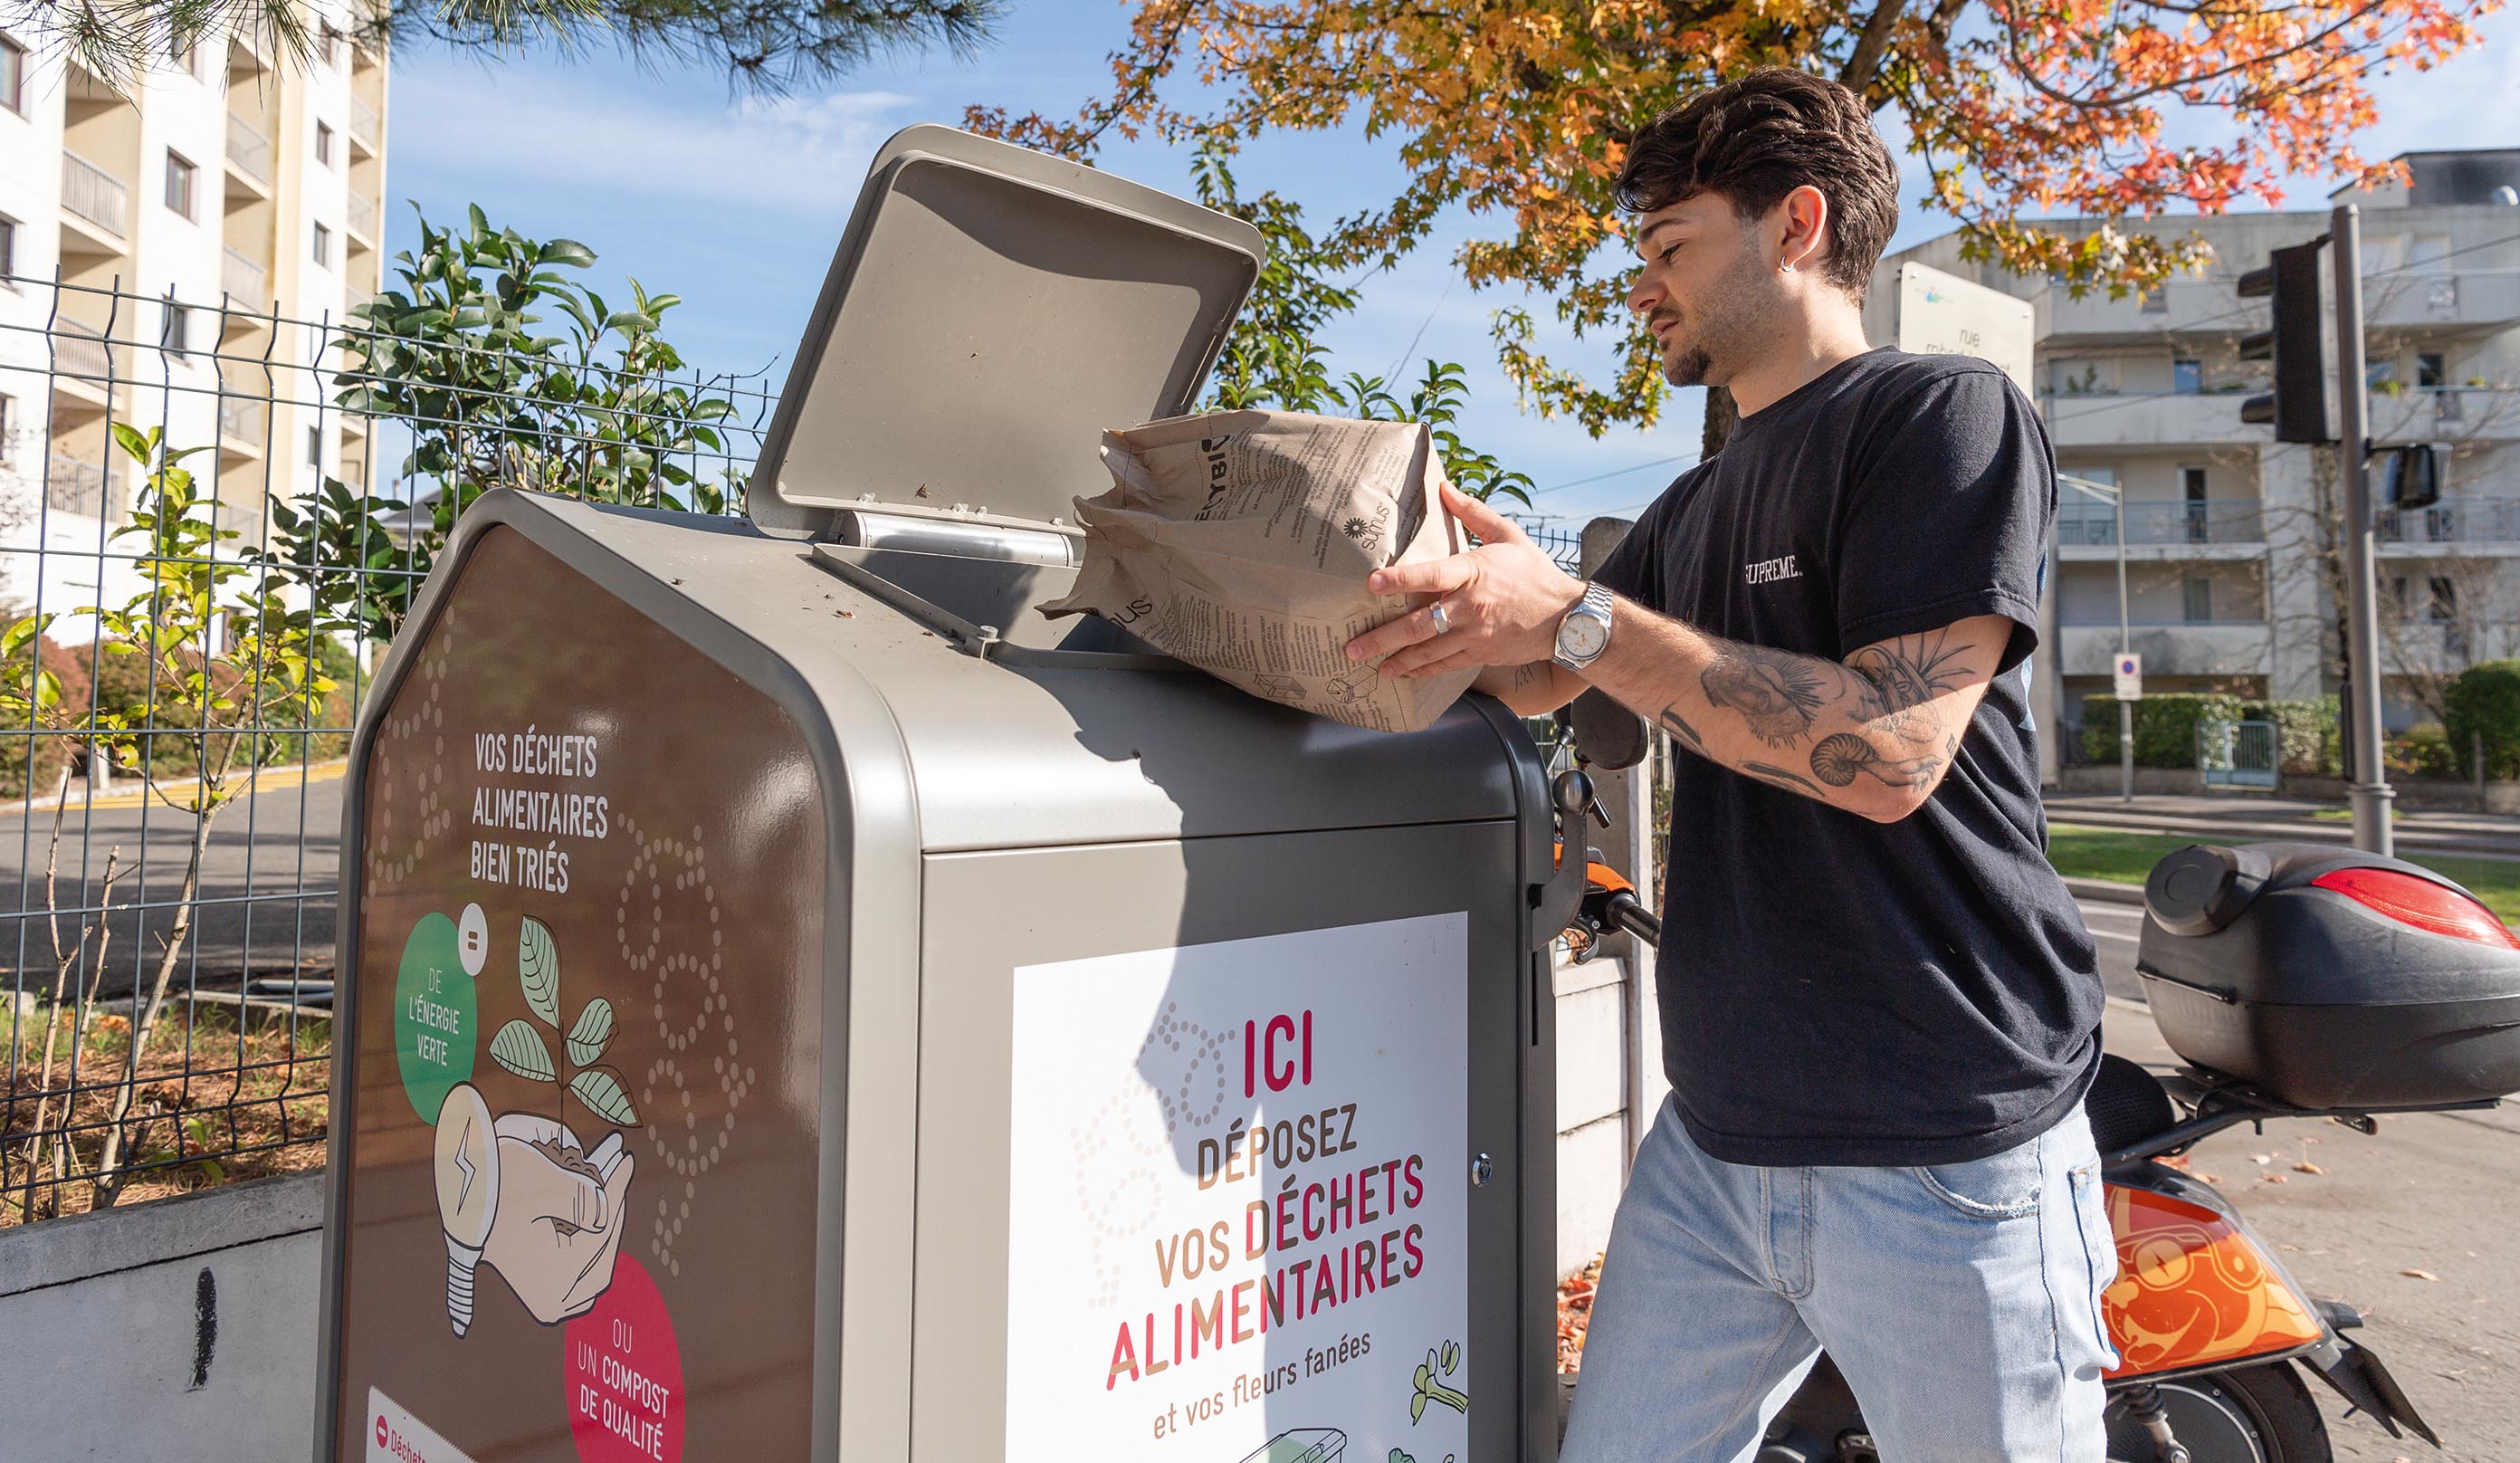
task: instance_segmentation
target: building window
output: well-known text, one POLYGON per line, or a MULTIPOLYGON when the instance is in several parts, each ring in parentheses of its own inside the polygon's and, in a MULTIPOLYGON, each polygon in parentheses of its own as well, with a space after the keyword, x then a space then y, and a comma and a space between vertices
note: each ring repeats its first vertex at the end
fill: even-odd
POLYGON ((14 276, 17 272, 17 262, 15 258, 15 248, 18 226, 16 220, 0 215, 0 276, 14 276))
POLYGON ((2408 259, 2408 272, 2434 274, 2448 272, 2448 260, 2452 252, 2451 238, 2446 235, 2415 235, 2410 238, 2408 259))
POLYGON ((195 218, 195 202, 198 170, 194 164, 170 149, 166 156, 164 201, 168 208, 189 219, 195 218))
POLYGON ((323 440, 321 427, 311 425, 307 430, 307 464, 320 470, 323 460, 322 456, 323 440))
POLYGON ((0 393, 0 462, 5 462, 12 456, 15 439, 13 430, 15 423, 14 412, 15 402, 13 397, 0 393))
POLYGON ((2448 385, 2445 353, 2437 351, 2424 351, 2417 354, 2417 387, 2423 389, 2441 389, 2448 385))
POLYGON ((333 160, 333 129, 326 123, 317 121, 315 133, 315 154, 318 163, 329 167, 333 160))
POLYGON ((325 65, 337 65, 339 39, 339 33, 328 23, 322 26, 320 38, 320 53, 325 65))
POLYGON ((2168 312, 2169 304, 2165 290, 2158 288, 2140 294, 2139 302, 2139 312, 2146 314, 2164 314, 2168 312))
POLYGON ((2188 623, 2207 623, 2213 620, 2211 580, 2201 576, 2188 576, 2182 582, 2183 616, 2188 623))
POLYGON ((163 301, 160 347, 168 353, 182 355, 188 352, 189 321, 189 309, 176 302, 171 286, 163 301))
POLYGON ((2200 360, 2181 358, 2173 361, 2173 389, 2176 393, 2192 394, 2201 392, 2203 386, 2202 364, 2200 360))
POLYGON ((324 223, 317 222, 312 225, 312 259, 320 267, 330 268, 332 232, 324 223))
POLYGON ((6 36, 0 36, 0 108, 22 114, 22 87, 25 52, 22 47, 6 36))

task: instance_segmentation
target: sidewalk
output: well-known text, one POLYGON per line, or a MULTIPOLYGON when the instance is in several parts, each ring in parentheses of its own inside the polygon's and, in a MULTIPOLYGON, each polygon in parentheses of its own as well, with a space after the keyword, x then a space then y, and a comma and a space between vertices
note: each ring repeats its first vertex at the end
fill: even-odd
MULTIPOLYGON (((2049 822, 2155 833, 2211 835, 2226 839, 2351 843, 2351 826, 2339 805, 2299 800, 2238 796, 2146 795, 2126 802, 2114 795, 2048 793, 2043 798, 2049 822)), ((2520 816, 2475 812, 2397 811, 2394 818, 2394 838, 2401 849, 2481 857, 2520 859, 2520 816)))

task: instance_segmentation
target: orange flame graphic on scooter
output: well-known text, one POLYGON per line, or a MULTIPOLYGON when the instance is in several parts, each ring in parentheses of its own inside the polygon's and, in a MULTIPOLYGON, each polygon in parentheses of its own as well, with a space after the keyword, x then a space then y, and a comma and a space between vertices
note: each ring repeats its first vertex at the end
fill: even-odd
POLYGON ((2120 1277, 2103 1293, 2102 1309, 2108 1330, 2124 1360, 2110 1378, 2167 1372, 2287 1350, 2316 1342, 2323 1335, 2321 1324, 2249 1236, 2212 1209, 2162 1194, 2111 1184, 2106 1189, 2108 1214, 2119 1256, 2120 1277))

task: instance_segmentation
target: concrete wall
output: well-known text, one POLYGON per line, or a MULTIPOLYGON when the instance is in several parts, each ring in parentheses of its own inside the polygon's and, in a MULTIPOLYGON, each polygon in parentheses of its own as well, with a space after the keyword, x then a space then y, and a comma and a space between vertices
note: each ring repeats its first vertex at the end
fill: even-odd
POLYGON ((0 1232, 0 1338, 8 1338, 9 1382, 0 1392, 0 1456, 45 1463, 81 1459, 277 1460, 306 1457, 312 1439, 323 1186, 321 1174, 242 1183, 195 1195, 0 1232))

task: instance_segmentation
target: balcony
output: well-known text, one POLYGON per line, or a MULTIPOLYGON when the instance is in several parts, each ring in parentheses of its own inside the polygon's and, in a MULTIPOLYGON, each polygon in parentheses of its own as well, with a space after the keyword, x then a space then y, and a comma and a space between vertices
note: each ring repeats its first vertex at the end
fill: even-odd
POLYGON ((128 190, 120 180, 75 154, 65 150, 62 185, 62 205, 66 211, 92 225, 116 242, 127 239, 128 190))
POLYGON ((2498 388, 2447 387, 2373 390, 2369 395, 2370 434, 2376 442, 2520 438, 2520 391, 2498 388))
POLYGON ((378 208, 375 202, 354 190, 347 192, 345 221, 348 233, 355 239, 363 242, 371 249, 379 243, 378 208))
MULTIPOLYGON (((2126 541, 2130 547, 2158 546, 2263 545, 2264 522, 2259 499, 2217 499, 2201 501, 2130 499, 2126 504, 2126 541)), ((2117 510, 2115 505, 2070 491, 2059 499, 2057 526, 2059 546, 2115 548, 2117 540, 2117 510)))
POLYGON ((376 152, 379 135, 379 114, 365 100, 354 94, 350 100, 350 116, 349 135, 355 150, 372 155, 376 152))
MULTIPOLYGON (((2129 627, 2128 648, 2141 656, 2147 675, 2256 675, 2267 673, 2272 636, 2264 620, 2213 620, 2159 624, 2135 623, 2129 627)), ((2068 624, 2060 627, 2060 673, 2069 676, 2108 676, 2119 648, 2119 628, 2114 621, 2104 624, 2068 624)))
MULTIPOLYGON (((2221 338, 2265 329, 2269 322, 2267 302, 2237 297, 2234 278, 2174 279, 2152 296, 2111 298, 2100 290, 2074 300, 2060 288, 2049 288, 2033 297, 2035 327, 2044 343, 2065 338, 2077 345, 2159 343, 2169 337, 2221 338)), ((2466 334, 2520 322, 2520 270, 2486 269, 2450 272, 2405 270, 2365 274, 2362 284, 2366 326, 2373 329, 2429 327, 2466 334)), ((2328 273, 2322 264, 2322 290, 2328 273)))
POLYGON ((262 402, 251 398, 221 395, 218 404, 219 427, 222 437, 250 444, 258 449, 264 435, 262 402))
POLYGON ((271 145, 265 134, 244 118, 230 113, 227 117, 226 158, 231 166, 248 180, 266 191, 271 185, 271 145))
POLYGON ((2369 328, 2449 327, 2493 328, 2520 321, 2520 270, 2473 270, 2454 272, 2403 271, 2366 275, 2363 280, 2364 319, 2369 328))
POLYGON ((273 306, 267 283, 268 274, 264 266, 249 256, 231 247, 223 250, 221 282, 231 310, 244 310, 258 314, 267 311, 273 306))
POLYGON ((2238 420, 2244 393, 2067 393, 2044 394, 2040 399, 2053 444, 2060 449, 2094 447, 2159 447, 2253 443, 2271 440, 2271 429, 2246 425, 2238 420))
POLYGON ((2378 550, 2412 556, 2439 550, 2520 553, 2520 498, 2447 498, 2432 506, 2420 509, 2385 511, 2376 516, 2375 538, 2378 550))
POLYGON ((121 472, 110 472, 98 463, 55 452, 45 464, 45 501, 50 510, 101 519, 109 516, 111 497, 117 494, 123 480, 121 472))

